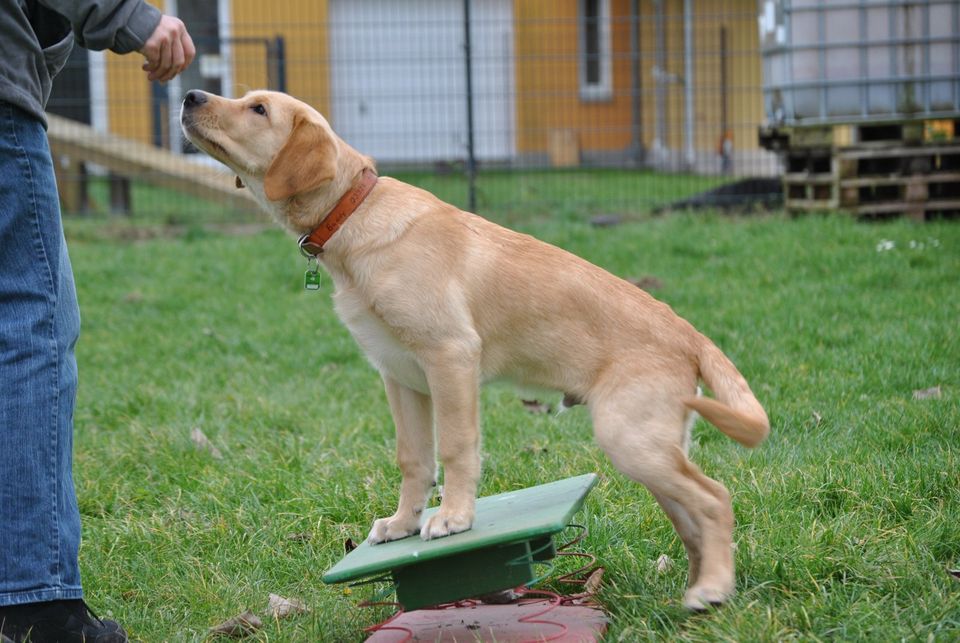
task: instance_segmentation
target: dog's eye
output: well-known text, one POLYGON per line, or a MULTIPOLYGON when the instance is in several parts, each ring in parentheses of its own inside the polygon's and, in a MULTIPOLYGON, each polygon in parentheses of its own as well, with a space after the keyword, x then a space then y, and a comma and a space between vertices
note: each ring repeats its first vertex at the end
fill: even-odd
POLYGON ((256 104, 251 107, 251 108, 254 112, 260 115, 266 115, 266 111, 265 107, 261 104, 256 104))

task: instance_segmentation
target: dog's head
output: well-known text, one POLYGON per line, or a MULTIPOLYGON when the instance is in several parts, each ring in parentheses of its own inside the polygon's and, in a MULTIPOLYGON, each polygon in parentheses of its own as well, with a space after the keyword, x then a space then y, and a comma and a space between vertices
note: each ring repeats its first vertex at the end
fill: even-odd
POLYGON ((268 91, 253 91, 238 99, 230 99, 198 90, 191 90, 186 93, 182 106, 181 125, 188 140, 208 154, 231 168, 241 180, 271 202, 283 202, 295 196, 319 190, 338 178, 341 152, 346 146, 334 133, 322 115, 306 104, 283 93, 268 91))

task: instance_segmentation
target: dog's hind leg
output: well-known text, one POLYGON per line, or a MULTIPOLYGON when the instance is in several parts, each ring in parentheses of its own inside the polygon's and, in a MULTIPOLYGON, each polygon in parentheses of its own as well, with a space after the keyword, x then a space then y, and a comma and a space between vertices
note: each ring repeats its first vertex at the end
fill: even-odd
MULTIPOLYGON (((661 494, 654 494, 654 496, 659 504, 671 521, 682 541, 688 558, 688 586, 693 587, 698 579, 701 559, 701 536, 699 528, 682 505, 661 494)), ((698 416, 693 412, 688 412, 685 419, 685 424, 681 448, 686 455, 690 445, 692 428, 698 416)))
POLYGON ((655 498, 670 520, 681 539, 688 559, 688 586, 691 587, 695 585, 698 579, 701 561, 701 536, 699 528, 681 504, 674 501, 659 493, 653 493, 655 498))
POLYGON ((686 456, 682 447, 685 433, 685 410, 673 395, 630 387, 590 401, 597 441, 620 471, 646 486, 658 500, 675 526, 691 558, 691 583, 683 602, 688 608, 700 610, 724 602, 734 591, 734 568, 732 548, 733 514, 729 494, 723 486, 704 475, 686 456))
POLYGON ((430 397, 406 387, 385 375, 383 381, 396 428, 397 463, 402 475, 399 503, 396 513, 390 517, 376 520, 368 536, 369 543, 377 543, 400 539, 419 532, 421 524, 421 518, 432 488, 436 485, 436 461, 431 402, 430 397))

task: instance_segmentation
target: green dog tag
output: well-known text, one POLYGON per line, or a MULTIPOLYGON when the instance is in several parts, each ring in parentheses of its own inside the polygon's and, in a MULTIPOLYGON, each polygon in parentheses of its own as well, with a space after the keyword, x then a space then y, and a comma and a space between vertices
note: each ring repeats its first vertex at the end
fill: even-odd
POLYGON ((306 270, 304 278, 304 288, 307 290, 319 290, 321 285, 321 276, 318 270, 306 270))

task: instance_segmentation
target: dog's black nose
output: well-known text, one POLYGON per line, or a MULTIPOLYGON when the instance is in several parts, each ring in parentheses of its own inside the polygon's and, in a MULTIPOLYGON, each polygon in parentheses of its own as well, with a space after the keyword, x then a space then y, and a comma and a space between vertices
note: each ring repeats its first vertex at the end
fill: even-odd
POLYGON ((183 101, 184 107, 189 108, 195 107, 203 104, 207 102, 207 97, 205 93, 199 90, 191 90, 186 93, 183 101))

